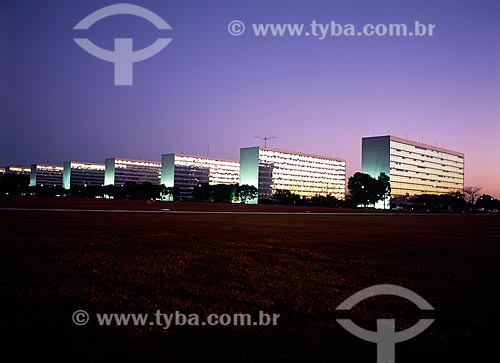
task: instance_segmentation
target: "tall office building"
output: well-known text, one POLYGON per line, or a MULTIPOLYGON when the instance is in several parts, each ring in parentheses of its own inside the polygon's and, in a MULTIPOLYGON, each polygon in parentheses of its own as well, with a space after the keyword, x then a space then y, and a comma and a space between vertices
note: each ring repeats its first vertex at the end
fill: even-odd
POLYGON ((4 175, 6 174, 10 174, 25 175, 30 176, 31 174, 31 167, 21 166, 8 166, 4 167, 0 167, 0 183, 2 180, 4 175))
POLYGON ((392 136, 387 134, 386 136, 366 137, 362 139, 362 172, 377 178, 382 171, 389 176, 391 185, 391 196, 409 196, 421 194, 440 194, 457 191, 463 192, 464 184, 464 154, 454 151, 392 136))
POLYGON ((104 183, 105 164, 100 164, 85 162, 68 161, 63 163, 63 188, 68 189, 72 187, 87 186, 102 186, 104 183))
POLYGON ((31 168, 26 166, 7 166, 3 168, 5 174, 16 174, 27 175, 31 175, 31 168))
MULTIPOLYGON (((259 189, 259 199, 270 199, 276 190, 288 190, 303 197, 310 197, 329 194, 339 199, 345 199, 346 161, 342 159, 328 157, 261 147, 240 148, 240 185, 248 184, 259 189)), ((250 204, 255 204, 259 201, 255 199, 248 202, 250 204)))
POLYGON ((154 185, 158 185, 160 180, 161 163, 159 162, 142 160, 136 160, 120 158, 108 158, 105 162, 105 168, 104 185, 114 185, 121 186, 128 182, 133 183, 141 184, 145 182, 148 182, 154 185))
POLYGON ((0 167, 0 183, 3 179, 4 174, 10 174, 25 175, 29 177, 31 174, 31 167, 19 166, 8 166, 4 167, 0 167))
POLYGON ((162 155, 162 160, 161 183, 167 187, 179 187, 180 197, 187 199, 191 198, 191 194, 194 187, 200 184, 207 183, 212 185, 219 184, 238 184, 239 178, 239 161, 229 160, 199 156, 172 153, 162 155))
POLYGON ((31 164, 30 182, 30 186, 62 186, 63 172, 63 168, 64 167, 60 166, 41 164, 31 164))

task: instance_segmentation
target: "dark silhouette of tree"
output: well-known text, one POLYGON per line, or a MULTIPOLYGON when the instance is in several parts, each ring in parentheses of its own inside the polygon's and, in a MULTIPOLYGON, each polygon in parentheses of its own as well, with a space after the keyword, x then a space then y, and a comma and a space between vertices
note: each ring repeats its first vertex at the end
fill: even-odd
POLYGON ((28 193, 29 189, 29 183, 30 179, 28 175, 18 174, 13 174, 7 173, 9 174, 4 174, 1 180, 0 185, 0 193, 3 194, 16 195, 20 195, 28 193))
POLYGON ((179 187, 166 187, 166 186, 162 184, 159 189, 160 189, 160 199, 166 201, 164 200, 174 201, 176 200, 180 193, 179 187))
POLYGON ((194 200, 203 202, 210 201, 210 195, 211 189, 209 184, 207 183, 201 183, 194 187, 191 194, 194 200))
POLYGON ((320 195, 316 196, 315 196, 309 199, 305 199, 303 198, 302 200, 304 204, 309 204, 315 206, 325 207, 332 208, 338 208, 343 206, 344 202, 343 200, 340 200, 333 196, 329 194, 325 196, 320 195))
POLYGON ((483 194, 482 196, 478 198, 476 204, 476 208, 486 210, 484 211, 500 210, 500 202, 499 200, 492 197, 491 195, 483 194))
POLYGON ((211 197, 211 201, 218 203, 228 203, 232 202, 235 198, 237 186, 239 185, 235 184, 230 185, 228 184, 218 184, 216 185, 210 186, 211 192, 210 191, 211 197))
POLYGON ((385 200, 389 196, 391 191, 389 177, 384 173, 380 173, 379 177, 376 179, 367 174, 358 172, 349 178, 348 183, 348 188, 351 195, 351 202, 354 206, 359 205, 367 206, 372 205, 381 200, 385 200))
POLYGON ((460 212, 465 211, 465 201, 462 194, 459 192, 453 192, 445 194, 423 194, 410 197, 403 206, 406 209, 425 211, 437 211, 460 212))
POLYGON ((469 206, 474 207, 475 204, 480 192, 482 189, 482 187, 470 186, 466 186, 468 187, 464 187, 464 194, 465 200, 469 206))
MULTIPOLYGON (((382 200, 384 203, 384 210, 386 207, 386 203, 388 203, 387 199, 388 199, 391 193, 390 178, 383 172, 378 175, 376 186, 377 184, 377 192, 375 196, 373 197, 377 198, 377 201, 382 200)), ((377 202, 372 202, 375 203, 377 202)))
POLYGON ((348 189, 351 195, 351 200, 354 205, 362 205, 366 206, 371 203, 374 198, 374 194, 377 193, 376 180, 369 175, 363 173, 357 172, 349 178, 348 183, 348 189))
POLYGON ((276 189, 273 194, 273 198, 278 204, 285 205, 298 205, 302 204, 302 198, 297 194, 293 193, 289 190, 283 189, 276 189))
POLYGON ((239 185, 236 189, 236 197, 241 203, 245 203, 249 200, 250 200, 254 199, 258 197, 258 189, 254 186, 252 186, 244 184, 245 185, 239 185))

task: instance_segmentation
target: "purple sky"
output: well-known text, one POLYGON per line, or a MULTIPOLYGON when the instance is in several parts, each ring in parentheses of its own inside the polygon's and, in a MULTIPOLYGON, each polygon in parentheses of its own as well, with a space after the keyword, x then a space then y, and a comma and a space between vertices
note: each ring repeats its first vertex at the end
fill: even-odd
POLYGON ((142 19, 131 16, 115 16, 99 21, 87 32, 72 29, 82 18, 101 7, 119 1, 59 0, 0 0, 0 165, 47 162, 59 164, 69 160, 102 162, 107 157, 118 156, 159 160, 163 152, 181 152, 206 155, 209 143, 211 156, 239 159, 239 146, 254 146, 260 141, 253 136, 266 134, 279 137, 269 142, 267 146, 347 158, 349 175, 360 169, 361 137, 388 133, 463 152, 466 156, 466 185, 482 186, 484 192, 500 198, 500 6, 499 0, 434 1, 374 1, 294 1, 290 0, 216 1, 176 0, 128 1, 149 8, 168 22, 174 30, 161 31, 142 19), (257 38, 251 34, 251 23, 309 23, 314 19, 320 22, 352 23, 361 26, 366 23, 436 23, 435 36, 422 38, 354 37, 317 39, 310 37, 257 38), (164 35, 174 39, 161 53, 134 66, 134 85, 130 87, 113 86, 113 65, 89 55, 74 43, 74 37, 87 37, 101 47, 112 49, 115 37, 134 38, 134 49, 143 48, 164 35), (227 32, 227 23, 237 18, 247 24, 247 32, 238 38, 227 32))

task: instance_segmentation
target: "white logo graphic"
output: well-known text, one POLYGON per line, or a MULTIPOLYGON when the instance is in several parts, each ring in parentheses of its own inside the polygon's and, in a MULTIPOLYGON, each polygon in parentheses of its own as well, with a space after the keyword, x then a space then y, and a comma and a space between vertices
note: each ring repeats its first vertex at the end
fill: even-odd
MULTIPOLYGON (((114 63, 114 85, 133 85, 133 63, 139 62, 147 59, 155 55, 165 48, 172 40, 171 38, 159 38, 154 43, 147 47, 137 51, 133 52, 133 39, 129 38, 117 38, 114 42, 114 51, 110 51, 99 47, 86 38, 75 38, 74 40, 79 46, 92 55, 105 61, 114 63)), ((172 28, 161 18, 156 14, 145 8, 135 5, 122 3, 104 7, 92 13, 79 22, 73 29, 78 30, 86 30, 100 20, 113 15, 134 15, 146 19, 158 29, 163 30, 171 30, 172 28)))
MULTIPOLYGON (((370 331, 362 328, 355 324, 349 319, 336 319, 341 326, 352 334, 362 339, 370 342, 377 343, 377 363, 395 363, 395 344, 401 342, 411 339, 421 333, 433 323, 435 319, 420 319, 414 326, 402 331, 395 331, 395 319, 377 319, 377 331, 370 331)), ((349 310, 358 303, 368 298, 383 295, 392 295, 402 297, 412 302, 422 310, 434 310, 432 306, 424 299, 412 291, 402 287, 394 285, 375 285, 358 292, 347 299, 337 307, 337 310, 349 310)))

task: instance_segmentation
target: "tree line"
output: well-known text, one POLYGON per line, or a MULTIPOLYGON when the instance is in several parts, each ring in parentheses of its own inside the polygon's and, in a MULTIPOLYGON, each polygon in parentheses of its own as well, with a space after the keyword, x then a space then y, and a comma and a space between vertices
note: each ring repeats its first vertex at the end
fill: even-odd
MULTIPOLYGON (((422 211, 489 211, 500 210, 500 201, 489 195, 480 193, 481 187, 465 187, 463 193, 455 192, 444 194, 425 194, 401 197, 391 197, 389 203, 391 188, 388 175, 381 173, 376 179, 367 174, 357 172, 349 178, 347 186, 349 192, 344 200, 339 199, 332 195, 319 195, 311 197, 303 197, 288 190, 281 189, 275 190, 270 199, 258 201, 263 204, 314 206, 336 208, 372 207, 378 202, 383 201, 386 206, 395 209, 422 211)), ((175 187, 166 187, 162 185, 128 183, 122 186, 76 186, 67 191, 60 186, 29 186, 29 176, 18 174, 4 174, 0 180, 0 195, 61 196, 87 198, 103 198, 145 200, 180 200, 187 199, 200 202, 221 203, 231 203, 235 202, 244 203, 258 197, 258 190, 254 186, 233 184, 234 185, 210 185, 206 183, 196 185, 189 196, 181 195, 179 188, 175 187)))

